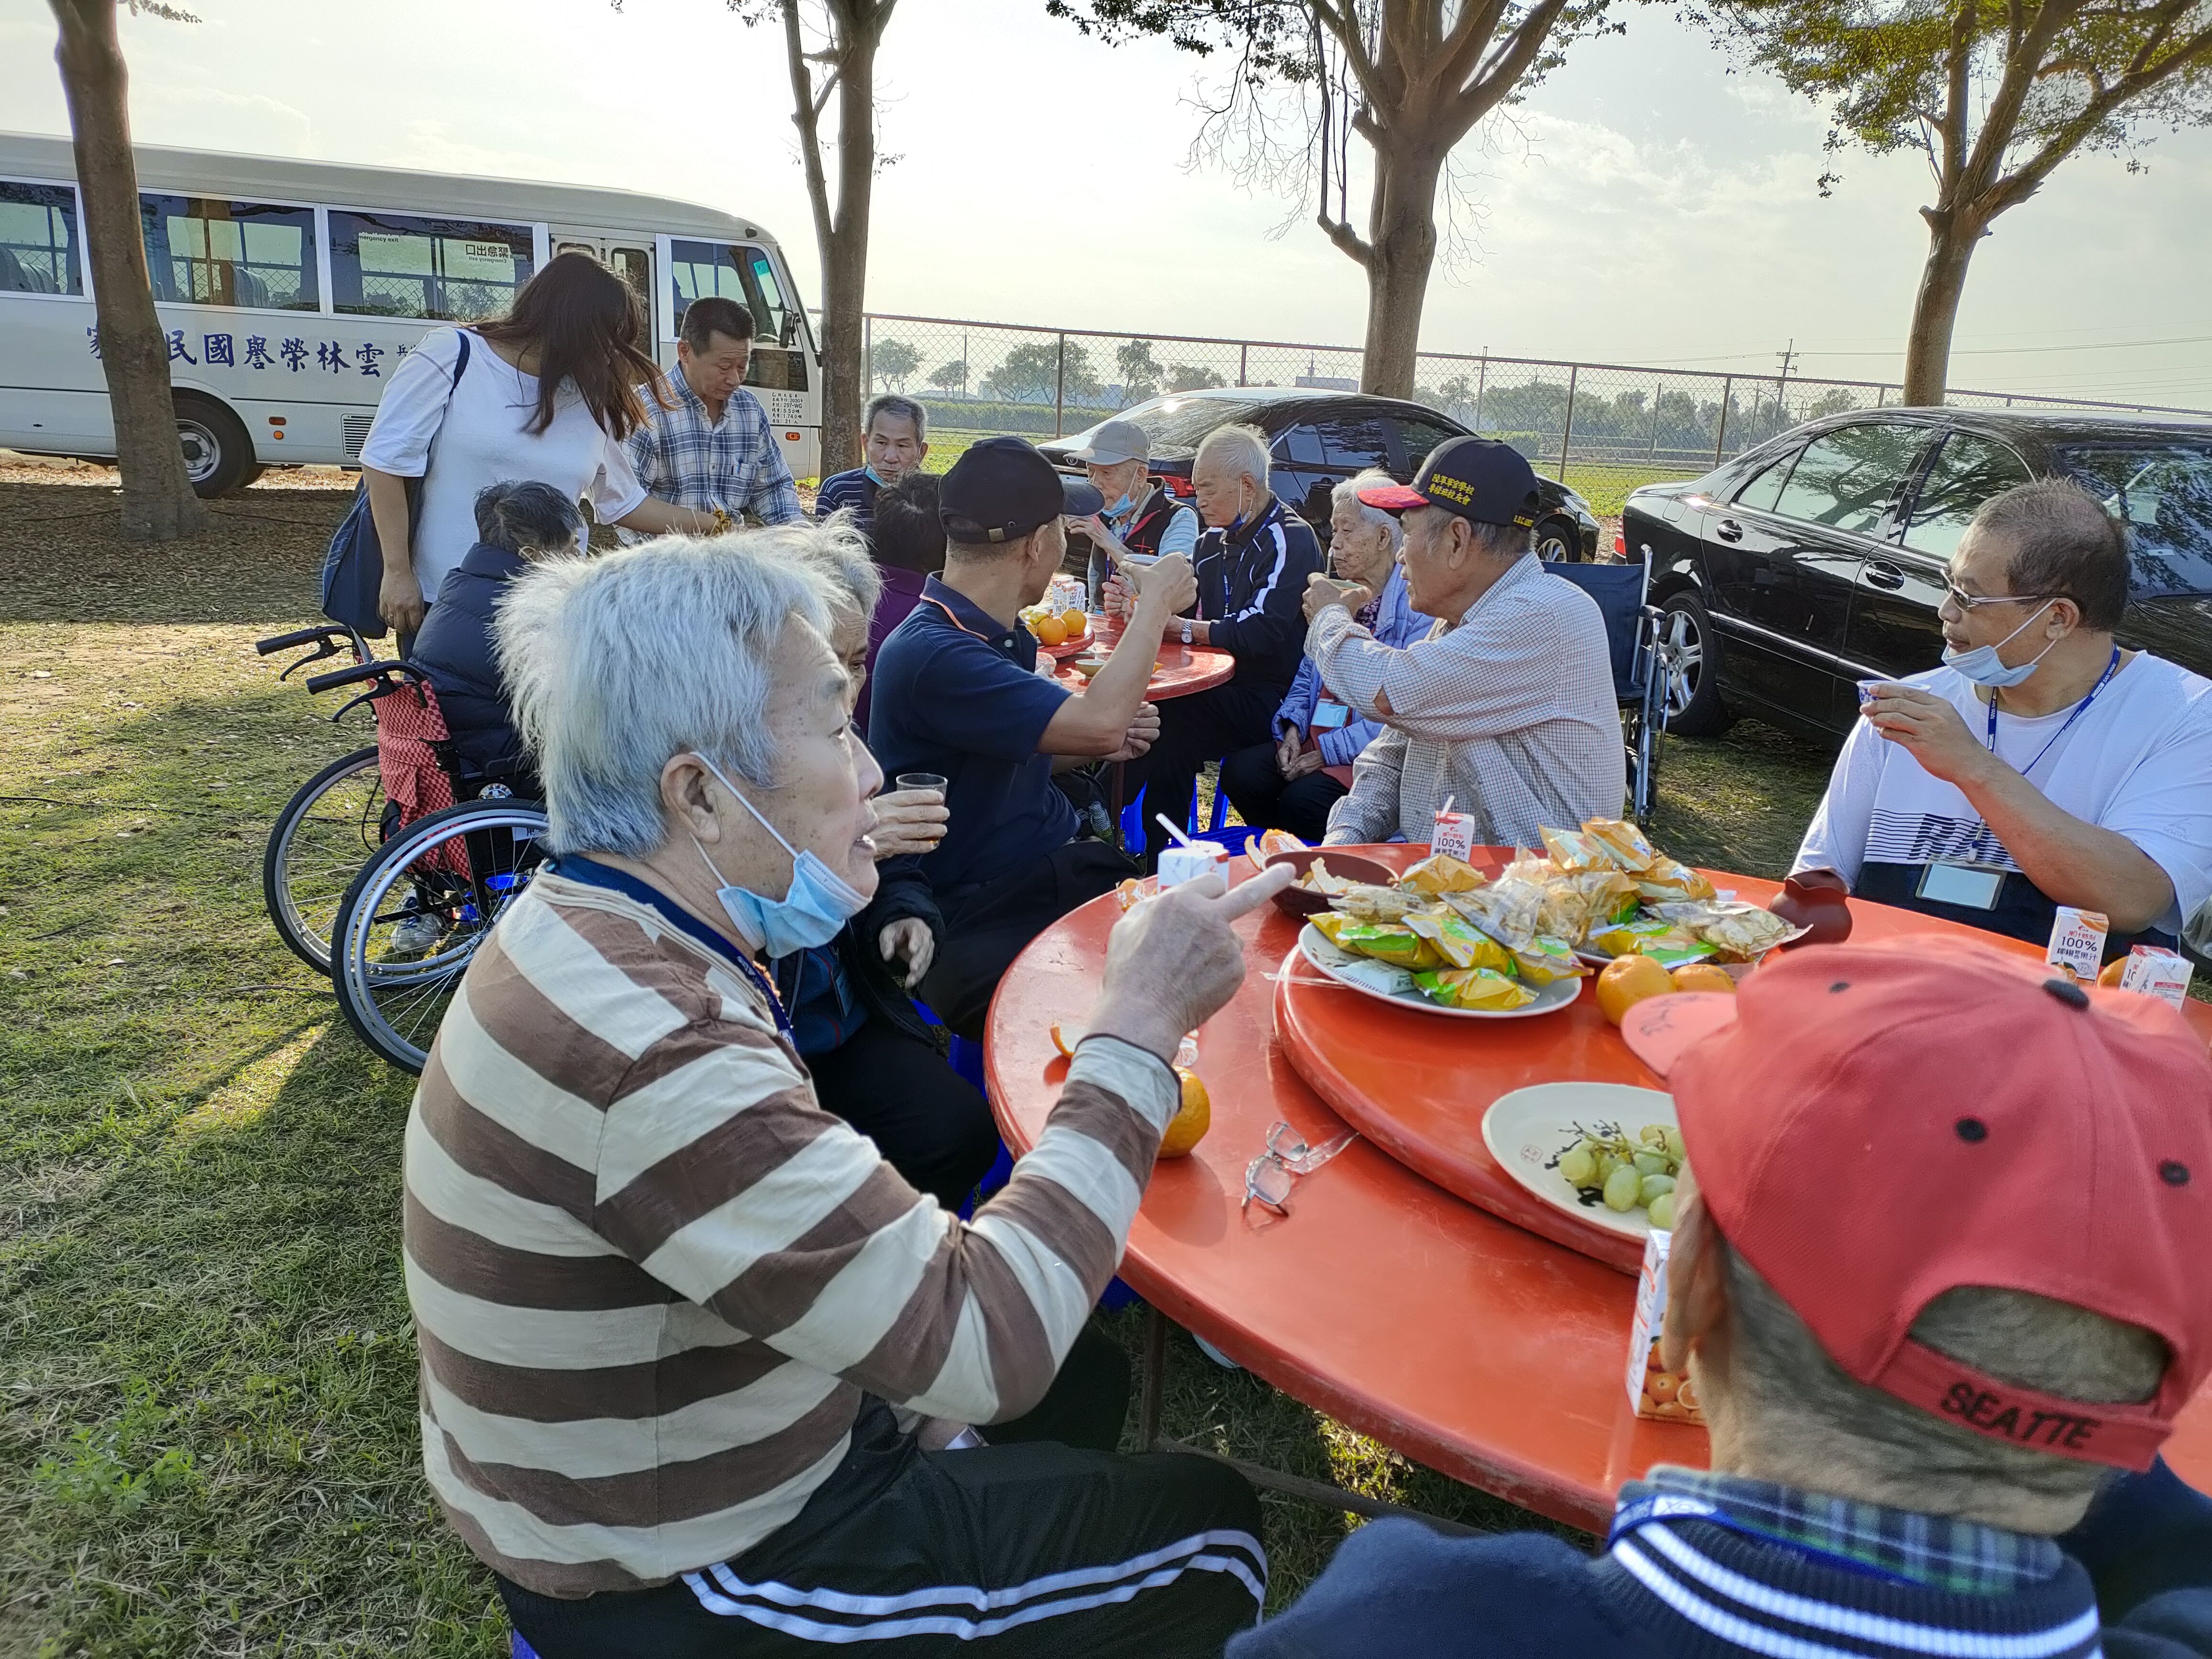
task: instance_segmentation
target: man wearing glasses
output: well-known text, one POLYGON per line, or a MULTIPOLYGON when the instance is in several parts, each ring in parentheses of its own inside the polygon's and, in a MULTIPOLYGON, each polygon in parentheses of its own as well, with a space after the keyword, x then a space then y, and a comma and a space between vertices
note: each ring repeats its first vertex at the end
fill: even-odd
POLYGON ((1860 723, 1848 739, 1791 872, 1832 872, 1856 895, 2039 943, 2048 939, 2059 904, 2100 912, 2109 919, 2108 958, 2140 942, 2172 945, 2185 922, 2212 894, 2212 682, 2114 640, 2130 590, 2124 532, 2091 496, 2068 481, 2043 480, 2013 489, 1984 504, 1959 544, 1941 611, 1945 665, 1899 682, 1863 682, 1860 723))

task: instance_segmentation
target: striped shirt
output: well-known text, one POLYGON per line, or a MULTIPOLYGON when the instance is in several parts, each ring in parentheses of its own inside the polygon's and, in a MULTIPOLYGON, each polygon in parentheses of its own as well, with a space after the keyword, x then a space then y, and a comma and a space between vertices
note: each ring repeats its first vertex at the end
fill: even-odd
POLYGON ((1451 625, 1440 621, 1427 638, 1399 651, 1380 644, 1339 605, 1324 608, 1308 629, 1306 652, 1331 690, 1363 716, 1386 720, 1387 730, 1358 757, 1351 792, 1332 809, 1327 841, 1334 845, 1403 839, 1425 843, 1444 799, 1474 817, 1476 844, 1536 848, 1545 825, 1571 827, 1591 817, 1618 817, 1626 792, 1625 752, 1603 617, 1590 595, 1547 571, 1532 554, 1517 561, 1451 625), (1376 698, 1386 691, 1391 712, 1383 716, 1376 698))
POLYGON ((726 401, 720 421, 714 420, 679 368, 665 379, 674 407, 664 409, 647 398, 647 419, 626 441, 632 465, 648 495, 700 512, 722 507, 736 517, 749 513, 765 524, 781 524, 802 519, 796 486, 762 406, 751 392, 740 386, 726 401))
POLYGON ((409 1117, 404 1151, 404 1272, 421 1352, 420 1412, 426 1475, 446 1514, 479 1559, 532 1591, 565 1598, 652 1585, 743 1553, 791 1519, 843 1458, 865 1390, 904 1411, 981 1424, 1018 1416, 1038 1401, 1117 1261, 1178 1091, 1157 1058, 1109 1038, 1084 1042, 1043 1134, 1001 1193, 965 1224, 905 1184, 866 1139, 822 1109, 763 991, 719 934, 629 878, 574 860, 538 876, 476 955, 444 1019, 409 1117))
POLYGON ((849 510, 858 528, 865 532, 872 529, 874 501, 880 487, 863 467, 832 475, 820 482, 814 509, 817 519, 825 520, 839 510, 849 510))

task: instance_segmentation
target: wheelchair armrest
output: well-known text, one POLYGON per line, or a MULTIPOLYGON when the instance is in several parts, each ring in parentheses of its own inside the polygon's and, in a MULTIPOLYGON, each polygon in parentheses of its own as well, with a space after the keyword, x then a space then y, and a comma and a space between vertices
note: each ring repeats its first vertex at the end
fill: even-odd
POLYGON ((311 695, 372 680, 382 680, 392 676, 422 684, 428 684, 428 676, 410 665, 403 662, 371 660, 355 666, 312 677, 303 684, 311 695))

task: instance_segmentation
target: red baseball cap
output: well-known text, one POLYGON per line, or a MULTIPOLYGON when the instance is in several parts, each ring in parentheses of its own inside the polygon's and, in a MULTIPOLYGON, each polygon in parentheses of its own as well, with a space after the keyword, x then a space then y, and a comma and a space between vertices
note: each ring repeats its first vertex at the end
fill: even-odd
POLYGON ((2212 1364, 2212 1072, 2206 1043, 2163 1001, 2137 993, 2083 988, 2029 958, 1969 939, 1925 936, 1796 950, 1747 976, 1737 997, 1737 1018, 1674 1054, 1666 1071, 1699 1190, 1717 1226, 1852 1378, 1988 1438, 2082 1461, 2144 1470, 2212 1364), (1992 1377, 1910 1339, 1910 1325, 1936 1296, 1964 1285, 2029 1291, 2153 1331, 2172 1356, 2154 1398, 2139 1406, 2066 1401, 1992 1377))

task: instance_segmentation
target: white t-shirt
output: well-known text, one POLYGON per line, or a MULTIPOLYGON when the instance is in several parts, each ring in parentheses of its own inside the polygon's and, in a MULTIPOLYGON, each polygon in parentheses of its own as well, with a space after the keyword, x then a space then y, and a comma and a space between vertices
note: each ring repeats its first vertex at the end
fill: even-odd
POLYGON ((460 330, 433 329, 401 363, 386 387, 360 458, 363 465, 393 475, 423 478, 421 507, 411 550, 413 568, 427 600, 435 601, 441 584, 477 541, 474 497, 485 486, 506 480, 541 481, 575 498, 589 496, 601 521, 618 520, 646 499, 625 449, 599 426, 572 383, 564 383, 556 398, 555 419, 544 433, 533 435, 523 430, 536 413, 539 380, 512 367, 480 337, 471 337, 469 362, 456 388, 453 385, 460 330))
MULTIPOLYGON (((2175 890, 2177 904, 2153 926, 2172 933, 2212 896, 2212 682, 2146 653, 2126 663, 2061 737, 2074 707, 2032 719, 1999 713, 1996 753, 2016 769, 2025 769, 2050 801, 2069 814, 2126 837, 2166 872, 2175 890)), ((2020 868, 1960 790, 1927 773, 1911 752, 1861 720, 1848 738, 1791 870, 1833 869, 1855 885, 1863 862, 1918 865, 1938 861, 2020 868)), ((1972 682, 1947 666, 1902 680, 1951 702, 1978 739, 1987 731, 1987 708, 1972 682)))

